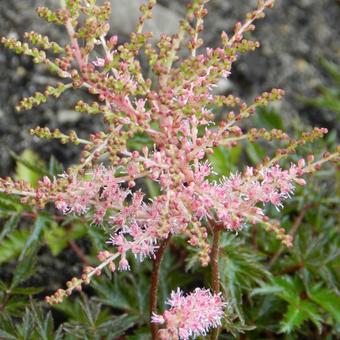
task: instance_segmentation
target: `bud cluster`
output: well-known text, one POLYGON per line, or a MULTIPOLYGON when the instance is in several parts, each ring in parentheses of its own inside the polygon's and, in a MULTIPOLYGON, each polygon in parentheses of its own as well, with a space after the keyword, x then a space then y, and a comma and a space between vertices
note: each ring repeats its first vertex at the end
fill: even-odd
POLYGON ((62 144, 72 143, 76 145, 81 144, 92 144, 89 141, 79 138, 74 130, 70 130, 67 135, 63 133, 58 129, 56 129, 52 131, 50 131, 50 129, 46 127, 42 128, 38 126, 38 127, 35 128, 30 130, 30 134, 33 135, 40 137, 38 138, 51 139, 59 139, 62 144))

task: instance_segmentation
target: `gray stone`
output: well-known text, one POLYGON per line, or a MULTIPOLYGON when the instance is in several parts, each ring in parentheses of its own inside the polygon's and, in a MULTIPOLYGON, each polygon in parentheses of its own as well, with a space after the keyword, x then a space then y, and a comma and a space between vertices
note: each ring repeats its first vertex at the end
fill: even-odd
MULTIPOLYGON (((126 35, 134 31, 140 15, 139 8, 141 4, 146 2, 139 0, 131 0, 122 2, 121 0, 110 0, 112 5, 111 26, 111 31, 117 33, 126 35)), ((180 16, 168 9, 158 4, 153 8, 153 19, 145 21, 145 27, 144 31, 149 31, 154 33, 154 38, 157 39, 161 33, 172 34, 177 32, 180 19, 180 16)))
POLYGON ((77 112, 73 110, 60 110, 57 114, 57 121, 61 124, 70 123, 74 123, 78 121, 81 117, 81 113, 77 112))

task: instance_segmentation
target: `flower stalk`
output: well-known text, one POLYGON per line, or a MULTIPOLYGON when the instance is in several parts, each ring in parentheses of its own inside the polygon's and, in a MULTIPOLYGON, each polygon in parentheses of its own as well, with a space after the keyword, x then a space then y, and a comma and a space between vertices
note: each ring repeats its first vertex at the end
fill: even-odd
MULTIPOLYGON (((219 294, 220 292, 220 282, 219 263, 220 243, 221 233, 221 229, 217 223, 213 222, 210 223, 210 224, 212 228, 213 238, 211 253, 211 288, 214 294, 219 294)), ((210 340, 214 340, 218 339, 219 329, 219 327, 215 327, 211 332, 210 340)))
MULTIPOLYGON (((167 247, 171 238, 170 234, 164 241, 162 241, 152 261, 152 272, 151 276, 150 295, 149 305, 150 313, 150 321, 152 316, 152 315, 157 313, 158 290, 160 270, 161 265, 164 254, 167 247)), ((159 329, 158 324, 150 322, 150 327, 153 340, 158 340, 158 333, 159 329)))

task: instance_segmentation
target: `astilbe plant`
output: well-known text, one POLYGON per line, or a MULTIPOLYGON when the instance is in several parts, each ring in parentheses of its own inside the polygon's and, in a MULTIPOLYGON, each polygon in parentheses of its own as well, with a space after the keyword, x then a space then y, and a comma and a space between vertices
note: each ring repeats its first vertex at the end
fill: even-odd
POLYGON ((141 6, 141 15, 135 31, 127 42, 119 44, 117 36, 109 34, 110 3, 98 5, 95 0, 66 0, 58 11, 42 7, 37 8, 38 15, 48 22, 64 26, 70 38, 69 44, 62 46, 35 32, 25 34, 28 44, 11 38, 2 38, 2 44, 17 53, 32 56, 35 63, 41 63, 64 80, 54 87, 49 86, 44 93, 38 92, 18 103, 17 110, 30 109, 45 102, 50 95, 58 98, 68 89, 84 89, 94 96, 92 104, 79 101, 75 106, 75 111, 103 116, 106 128, 82 140, 74 131, 67 133, 40 127, 31 130, 31 134, 48 139, 57 138, 62 142, 84 145, 79 163, 70 167, 56 178, 43 177, 35 188, 24 182, 6 178, 0 180, 0 191, 10 195, 21 195, 23 202, 42 209, 51 201, 60 213, 84 215, 95 225, 106 224, 111 228, 111 236, 98 255, 99 266, 84 268, 83 276, 69 280, 66 289, 60 289, 45 300, 51 304, 59 303, 74 290, 79 290, 106 267, 112 270, 129 270, 129 252, 142 261, 147 257, 154 262, 150 286, 150 319, 153 339, 187 339, 206 334, 212 328, 211 338, 216 340, 228 299, 220 292, 218 264, 220 232, 239 232, 246 226, 260 224, 288 247, 292 245, 291 237, 279 223, 266 216, 264 206, 268 202, 279 208, 294 192, 295 185, 305 185, 304 175, 318 170, 325 161, 338 160, 339 152, 327 153, 318 161, 311 155, 286 169, 280 168, 280 161, 306 142, 311 142, 327 133, 326 129, 317 128, 305 133, 297 140, 292 140, 280 130, 251 129, 245 132, 239 127, 239 123, 253 114, 257 107, 282 98, 283 90, 275 89, 261 94, 249 105, 233 95, 216 95, 213 90, 221 78, 229 77, 232 65, 241 54, 259 48, 259 43, 246 39, 244 35, 254 30, 254 20, 264 17, 265 10, 273 6, 274 0, 259 1, 257 8, 248 14, 244 22, 238 22, 230 36, 222 32, 220 46, 213 48, 203 48, 201 35, 208 0, 196 0, 188 6, 186 18, 180 22, 179 33, 171 36, 162 34, 157 44, 153 44, 152 33, 143 31, 144 22, 151 17, 155 1, 151 0, 141 6), (180 290, 172 293, 168 301, 171 308, 160 315, 157 310, 157 288, 162 257, 171 237, 185 237, 189 246, 199 249, 199 258, 202 266, 211 266, 211 290, 198 288, 184 296, 180 290), (269 140, 278 139, 284 146, 278 149, 272 158, 267 157, 255 167, 249 167, 217 182, 209 180, 213 172, 207 158, 219 146, 231 148, 246 139, 253 141, 259 138, 269 140), (136 184, 137 179, 147 179, 159 184, 160 194, 150 199, 136 184), (147 136, 150 142, 139 150, 130 149, 127 142, 140 133, 147 136), (225 112, 219 123, 215 123, 214 108, 225 112), (142 71, 142 60, 148 62, 149 77, 142 71))

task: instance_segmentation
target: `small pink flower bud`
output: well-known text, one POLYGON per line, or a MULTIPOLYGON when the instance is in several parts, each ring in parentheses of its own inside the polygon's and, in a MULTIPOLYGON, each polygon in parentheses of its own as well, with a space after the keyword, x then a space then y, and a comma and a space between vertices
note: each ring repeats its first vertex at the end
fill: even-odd
POLYGON ((125 257, 122 257, 120 261, 119 262, 119 269, 122 270, 129 270, 130 268, 129 263, 125 257))
POLYGON ((298 161, 298 166, 300 169, 304 168, 306 163, 304 159, 303 158, 298 161))
POLYGON ((115 46, 116 45, 118 41, 118 37, 117 35, 113 35, 108 41, 108 45, 109 44, 111 48, 115 46))
POLYGON ((298 184, 302 186, 305 186, 306 185, 306 181, 302 178, 295 178, 294 181, 298 184))
POLYGON ((105 59, 101 58, 99 58, 97 57, 95 61, 91 62, 94 63, 92 64, 98 67, 103 67, 105 64, 105 59))
POLYGON ((115 272, 116 268, 115 263, 114 262, 110 262, 108 266, 108 267, 111 272, 115 272))

